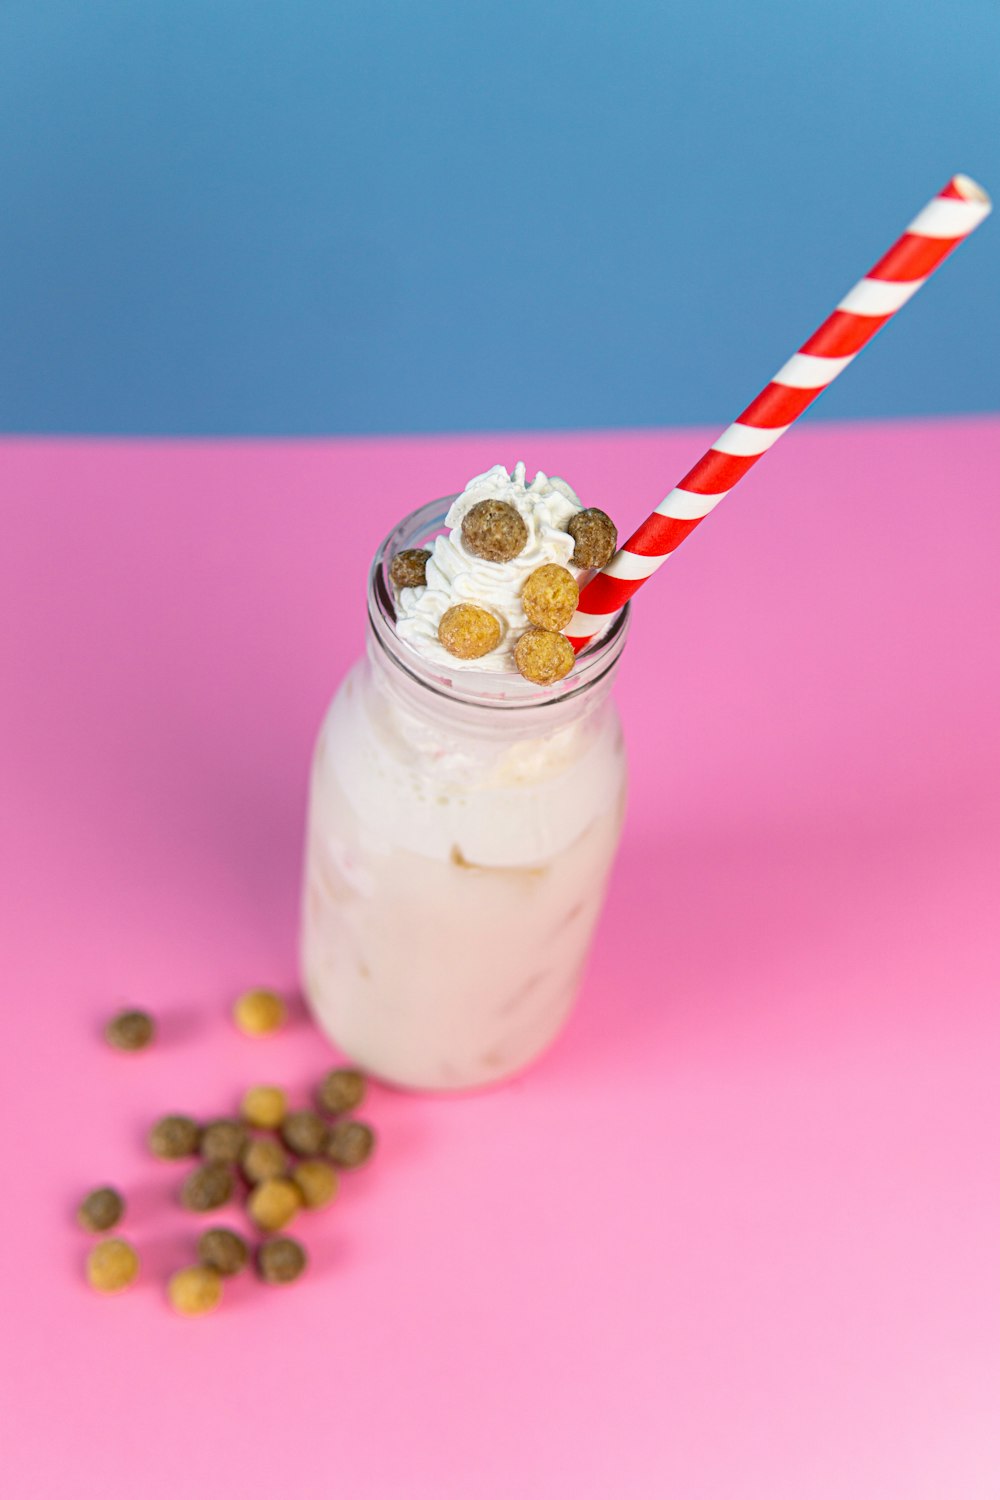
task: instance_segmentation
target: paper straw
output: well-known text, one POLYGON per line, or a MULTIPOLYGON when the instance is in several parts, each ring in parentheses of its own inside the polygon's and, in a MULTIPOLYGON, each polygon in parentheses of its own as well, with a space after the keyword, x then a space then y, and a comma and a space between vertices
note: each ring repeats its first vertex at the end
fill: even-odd
POLYGON ((898 312, 946 258, 992 211, 988 194, 967 176, 958 175, 917 215, 897 241, 841 301, 838 306, 640 526, 606 566, 582 590, 577 611, 566 632, 577 651, 588 642, 663 563, 893 315, 898 312))

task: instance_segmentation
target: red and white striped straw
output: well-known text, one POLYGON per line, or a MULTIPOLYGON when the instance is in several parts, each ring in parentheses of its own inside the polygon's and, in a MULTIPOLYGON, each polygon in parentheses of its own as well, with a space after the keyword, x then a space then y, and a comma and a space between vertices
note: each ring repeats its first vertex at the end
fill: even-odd
POLYGON ((575 648, 581 649, 650 577, 893 315, 912 297, 943 261, 988 215, 992 206, 988 195, 970 177, 958 175, 917 216, 892 247, 840 302, 838 306, 640 526, 606 566, 582 590, 577 611, 566 632, 575 648))

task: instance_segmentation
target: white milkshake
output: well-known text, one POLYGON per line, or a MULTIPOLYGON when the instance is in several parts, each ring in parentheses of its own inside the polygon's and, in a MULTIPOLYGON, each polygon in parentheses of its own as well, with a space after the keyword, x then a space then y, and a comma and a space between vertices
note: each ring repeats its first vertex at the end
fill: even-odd
POLYGON ((461 1089, 496 1081, 522 1068, 552 1041, 572 1005, 620 833, 626 776, 620 728, 608 688, 627 630, 624 616, 580 658, 568 678, 542 687, 511 670, 513 648, 529 623, 519 608, 524 581, 537 567, 557 561, 572 570, 572 541, 564 526, 579 504, 568 487, 540 476, 528 487, 521 468, 482 476, 442 514, 441 504, 416 513, 389 538, 372 571, 368 655, 349 673, 326 717, 315 753, 308 830, 302 960, 304 987, 317 1019, 340 1048, 361 1067, 395 1084, 424 1089, 461 1089), (483 491, 519 506, 529 537, 518 557, 501 565, 466 559, 457 527, 483 491), (474 661, 456 660, 440 648, 435 629, 455 599, 482 603, 500 620, 501 644, 474 661), (392 590, 386 570, 394 552, 432 542, 424 586, 392 590))

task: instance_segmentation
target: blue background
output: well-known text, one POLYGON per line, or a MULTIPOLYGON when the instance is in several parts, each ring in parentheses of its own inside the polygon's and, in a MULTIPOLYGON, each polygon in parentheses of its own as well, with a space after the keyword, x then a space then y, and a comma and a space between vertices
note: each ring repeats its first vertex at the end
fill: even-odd
MULTIPOLYGON (((6 0, 0 11, 0 429, 14 432, 281 434, 728 422, 955 169, 1000 192, 1000 6, 996 0, 753 0, 497 0, 6 0)), ((821 417, 988 410, 1000 407, 998 229, 991 220, 820 404, 821 417)))

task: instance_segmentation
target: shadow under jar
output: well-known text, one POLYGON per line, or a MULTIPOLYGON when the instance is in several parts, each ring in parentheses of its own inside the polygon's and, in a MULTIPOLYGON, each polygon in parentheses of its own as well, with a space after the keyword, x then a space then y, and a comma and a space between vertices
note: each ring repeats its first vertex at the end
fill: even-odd
POLYGON ((620 724, 609 690, 628 630, 627 609, 562 682, 541 688, 512 673, 440 669, 398 639, 388 567, 397 549, 428 546, 443 529, 451 497, 416 510, 389 535, 375 558, 369 582, 367 653, 347 674, 326 715, 315 749, 308 820, 301 959, 304 990, 318 1024, 358 1066, 395 1085, 426 1090, 469 1089, 509 1077, 537 1057, 556 1036, 572 1007, 617 847, 624 813, 627 774, 620 724))

